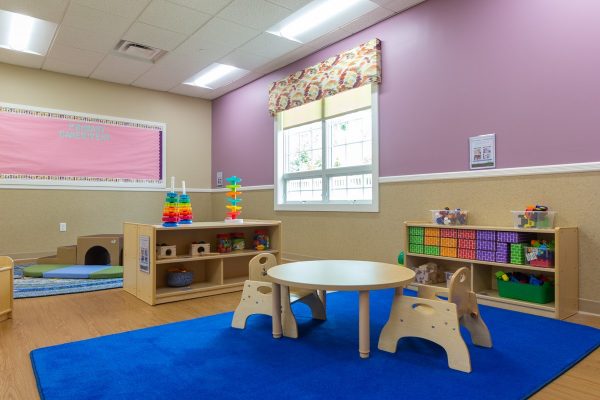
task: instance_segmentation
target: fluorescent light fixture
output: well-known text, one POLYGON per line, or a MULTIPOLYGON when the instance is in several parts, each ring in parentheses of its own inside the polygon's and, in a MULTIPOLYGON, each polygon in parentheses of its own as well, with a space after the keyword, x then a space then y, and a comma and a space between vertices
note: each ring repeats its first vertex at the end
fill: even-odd
POLYGON ((47 52, 57 28, 57 24, 25 15, 2 10, 0 10, 0 47, 11 50, 45 56, 47 52))
POLYGON ((214 89, 228 84, 240 78, 248 73, 250 71, 225 64, 213 63, 185 81, 184 84, 192 85, 209 89, 214 89))
POLYGON ((315 39, 352 21, 372 10, 378 7, 377 4, 367 0, 313 0, 313 1, 277 24, 269 29, 267 32, 296 42, 305 43, 315 39))

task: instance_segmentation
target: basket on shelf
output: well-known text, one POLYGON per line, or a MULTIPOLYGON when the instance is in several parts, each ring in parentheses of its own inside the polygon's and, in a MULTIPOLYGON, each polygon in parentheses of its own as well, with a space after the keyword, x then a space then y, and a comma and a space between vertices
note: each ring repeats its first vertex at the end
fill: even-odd
POLYGON ((169 271, 167 274, 167 286, 172 287, 183 287, 191 285, 193 281, 193 277, 194 275, 192 271, 169 271))

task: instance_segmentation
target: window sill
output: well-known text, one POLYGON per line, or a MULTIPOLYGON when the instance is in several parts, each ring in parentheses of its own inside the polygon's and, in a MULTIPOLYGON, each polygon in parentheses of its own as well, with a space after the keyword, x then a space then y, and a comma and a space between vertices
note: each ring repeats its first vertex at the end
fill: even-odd
POLYGON ((334 204, 336 203, 328 204, 314 204, 306 202, 306 203, 275 204, 274 211, 292 211, 315 212, 366 212, 375 213, 379 212, 379 207, 377 203, 371 204, 334 204))

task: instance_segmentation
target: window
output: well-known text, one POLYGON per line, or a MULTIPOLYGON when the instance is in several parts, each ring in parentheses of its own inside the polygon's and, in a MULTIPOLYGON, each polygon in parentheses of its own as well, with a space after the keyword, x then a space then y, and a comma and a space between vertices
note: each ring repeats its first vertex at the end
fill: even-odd
POLYGON ((275 210, 332 211, 357 211, 378 212, 378 148, 377 85, 365 85, 359 88, 351 90, 281 112, 276 115, 276 144, 275 149, 276 169, 275 210))

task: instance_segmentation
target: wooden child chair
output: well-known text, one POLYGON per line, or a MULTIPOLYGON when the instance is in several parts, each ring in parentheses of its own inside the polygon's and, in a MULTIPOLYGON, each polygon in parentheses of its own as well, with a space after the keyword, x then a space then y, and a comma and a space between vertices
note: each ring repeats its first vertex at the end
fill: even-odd
MULTIPOLYGON (((245 281, 241 300, 233 315, 232 328, 245 329, 247 319, 250 315, 259 314, 272 316, 272 283, 270 278, 267 274, 267 270, 277 264, 276 256, 269 253, 262 253, 249 260, 249 279, 245 281)), ((292 289, 286 294, 282 285, 282 315, 281 315, 283 335, 292 338, 298 338, 297 322, 291 308, 292 303, 299 301, 309 306, 314 319, 326 320, 326 313, 324 304, 315 290, 292 289)))
POLYGON ((470 270, 464 266, 453 274, 448 289, 444 288, 421 286, 418 291, 417 297, 407 296, 402 296, 401 292, 397 292, 392 307, 389 320, 384 327, 379 338, 378 349, 395 354, 398 340, 403 337, 419 337, 435 342, 444 348, 447 354, 449 367, 464 372, 471 372, 470 354, 460 332, 460 325, 464 326, 470 333, 472 341, 475 345, 492 348, 492 341, 488 328, 480 316, 475 293, 470 290, 470 270), (448 300, 443 300, 439 296, 447 296, 448 300))

